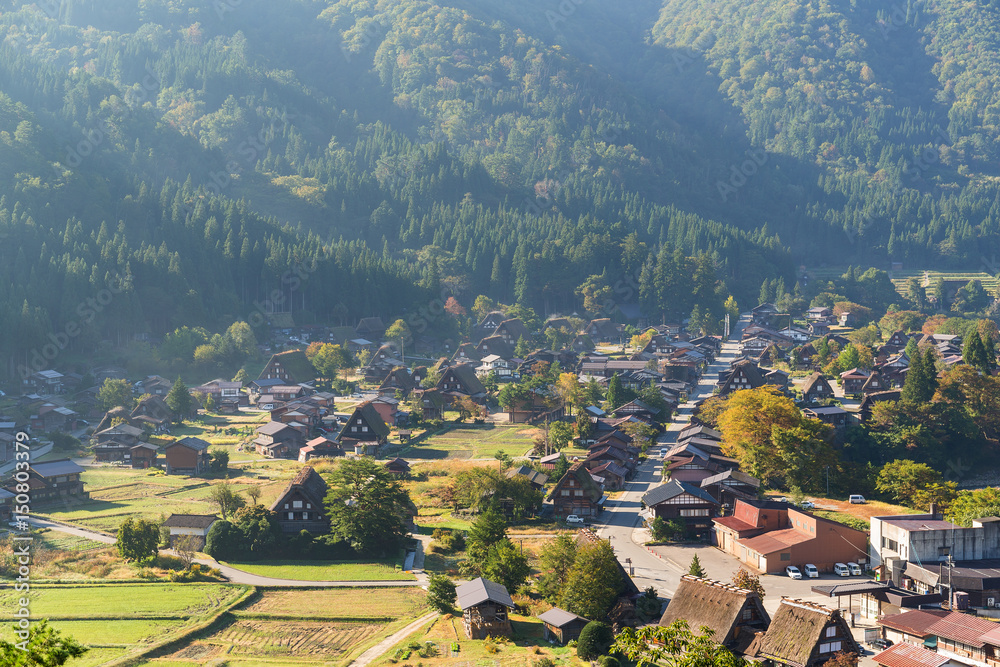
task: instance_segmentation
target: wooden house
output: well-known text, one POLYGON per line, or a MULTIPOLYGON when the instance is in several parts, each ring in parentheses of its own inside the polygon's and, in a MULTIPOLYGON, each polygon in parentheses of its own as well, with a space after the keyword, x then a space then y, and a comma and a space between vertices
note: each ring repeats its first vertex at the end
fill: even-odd
POLYGON ((279 380, 286 385, 295 385, 314 381, 317 376, 315 369, 302 350, 291 350, 273 355, 260 373, 258 380, 279 380))
POLYGON ((743 655, 758 633, 768 629, 770 618, 758 594, 750 590, 713 580, 684 575, 659 622, 660 626, 666 627, 678 620, 686 620, 691 628, 709 627, 713 632, 712 639, 737 655, 743 655))
POLYGON ((427 389, 415 390, 414 393, 419 401, 420 413, 423 419, 427 420, 438 419, 442 419, 444 410, 446 403, 444 397, 440 391, 436 389, 427 389))
POLYGON ((499 336, 512 347, 516 346, 519 341, 523 338, 526 342, 530 343, 532 339, 532 334, 519 317, 505 320, 499 324, 494 332, 494 336, 499 336))
POLYGON ((158 454, 158 447, 149 443, 142 442, 130 447, 127 460, 133 469, 144 469, 156 466, 158 454))
POLYGON ((387 471, 398 477, 407 477, 411 472, 410 464, 402 458, 397 457, 387 462, 385 465, 387 471))
POLYGON ((478 401, 483 399, 486 394, 485 388, 480 380, 476 375, 473 367, 468 365, 458 365, 447 368, 441 375, 436 387, 445 396, 452 400, 457 398, 468 397, 478 401))
POLYGON ((834 391, 822 374, 818 372, 813 372, 806 380, 803 386, 802 394, 804 402, 813 402, 834 397, 834 391))
POLYGON ((196 551, 200 551, 204 548, 209 530, 218 519, 216 515, 171 514, 160 526, 169 529, 169 542, 172 547, 177 547, 179 541, 187 536, 193 538, 193 542, 188 546, 196 551))
POLYGON ((862 422, 866 421, 871 418, 872 410, 875 403, 886 401, 899 401, 901 396, 901 391, 897 389, 895 390, 887 390, 864 395, 860 404, 858 413, 862 422))
POLYGON ((628 468, 614 461, 607 461, 593 467, 589 468, 592 477, 599 478, 606 489, 611 490, 620 490, 624 489, 625 483, 630 473, 628 468))
POLYGON ((570 641, 578 639, 583 628, 589 621, 585 618, 559 608, 555 607, 537 616, 543 622, 543 639, 550 642, 556 642, 563 645, 570 641))
POLYGON ((853 368, 840 374, 840 377, 844 393, 848 395, 860 394, 863 387, 870 377, 871 373, 865 370, 857 368, 853 368))
POLYGON ((512 633, 509 613, 515 606, 506 588, 502 585, 480 577, 458 586, 456 590, 457 602, 463 614, 463 625, 468 637, 473 640, 483 639, 488 636, 497 637, 509 637, 512 633))
POLYGON ((767 631, 757 636, 746 652, 747 657, 761 661, 768 660, 775 664, 791 667, 812 667, 823 664, 840 652, 861 654, 862 650, 853 637, 851 629, 839 610, 830 609, 824 606, 800 600, 783 597, 779 607, 772 619, 767 631))
POLYGON ((378 388, 378 392, 380 396, 394 397, 401 396, 406 399, 410 392, 418 387, 417 382, 407 368, 403 367, 396 367, 389 372, 378 388))
POLYGON ((861 388, 861 394, 866 395, 886 390, 890 388, 889 384, 878 370, 874 370, 869 375, 869 376, 861 388))
POLYGON ((164 449, 167 474, 184 474, 192 476, 197 476, 207 472, 211 457, 208 451, 209 443, 199 438, 189 436, 167 445, 164 449))
POLYGON ((150 375, 136 383, 133 390, 139 395, 148 394, 152 396, 166 397, 174 383, 158 375, 150 375))
POLYGON ((590 321, 585 327, 582 333, 587 336, 595 343, 616 343, 621 342, 624 336, 624 329, 609 318, 599 318, 590 321))
POLYGON ((555 485, 550 493, 548 498, 553 504, 556 516, 560 518, 570 515, 585 517, 596 516, 600 509, 603 496, 603 489, 594 480, 582 463, 578 462, 572 465, 566 473, 555 485))
POLYGON ((255 451, 259 454, 271 458, 284 458, 297 459, 299 452, 305 441, 302 431, 289 424, 277 421, 272 421, 257 428, 257 436, 254 440, 255 451))
POLYGON ((355 329, 355 333, 358 337, 375 340, 380 338, 386 330, 386 328, 380 317, 368 317, 361 319, 355 329))
POLYGON ((376 456, 380 448, 387 440, 391 429, 383 420, 371 402, 366 402, 356 406, 353 413, 337 437, 337 441, 345 448, 351 447, 358 455, 376 456))
POLYGON ((280 529, 287 534, 297 534, 303 530, 316 534, 323 534, 329 531, 329 522, 325 514, 324 501, 328 488, 322 477, 310 466, 304 466, 288 485, 270 507, 271 511, 275 512, 280 529))
POLYGON ((697 485, 672 480, 646 492, 641 499, 650 514, 650 518, 659 517, 666 521, 675 520, 685 525, 685 535, 694 536, 708 534, 712 529, 712 518, 716 516, 721 503, 697 485))
POLYGON ((158 434, 167 430, 175 418, 174 414, 161 396, 148 396, 140 401, 131 412, 130 419, 133 424, 141 425, 152 433, 158 434))
POLYGON ((539 490, 543 489, 548 480, 548 476, 529 467, 523 465, 506 471, 506 477, 512 479, 520 476, 526 478, 534 489, 539 490))
POLYGON ((725 396, 735 391, 743 389, 754 389, 764 385, 766 382, 759 367, 753 361, 742 361, 733 364, 732 369, 723 381, 719 383, 719 396, 725 396))
POLYGON ((31 463, 28 476, 29 494, 32 502, 41 504, 58 500, 88 499, 89 495, 84 488, 84 482, 79 478, 84 469, 68 458, 44 462, 31 463))
POLYGON ((301 462, 307 462, 316 458, 327 458, 340 457, 345 455, 344 449, 336 442, 326 437, 321 436, 309 441, 299 450, 298 459, 301 462))
POLYGON ((761 484, 760 480, 750 475, 737 470, 727 470, 704 479, 700 483, 700 488, 706 491, 724 506, 734 508, 737 500, 753 500, 758 497, 761 484))

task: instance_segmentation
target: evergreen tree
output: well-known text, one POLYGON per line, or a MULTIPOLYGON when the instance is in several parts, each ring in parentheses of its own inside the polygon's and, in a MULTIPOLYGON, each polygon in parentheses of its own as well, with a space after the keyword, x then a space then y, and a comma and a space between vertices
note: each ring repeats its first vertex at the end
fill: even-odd
POLYGON ((692 576, 705 578, 706 574, 700 563, 699 557, 696 553, 692 559, 689 568, 688 574, 692 576))
POLYGON ((528 343, 523 336, 519 337, 519 338, 514 350, 515 357, 523 359, 525 357, 531 352, 528 343))
POLYGON ((178 377, 167 396, 165 400, 168 406, 174 413, 179 422, 191 414, 194 401, 187 386, 183 382, 180 376, 178 377))
POLYGON ((610 412, 614 410, 628 402, 625 396, 625 390, 622 384, 619 376, 615 373, 609 381, 606 403, 606 409, 610 412))

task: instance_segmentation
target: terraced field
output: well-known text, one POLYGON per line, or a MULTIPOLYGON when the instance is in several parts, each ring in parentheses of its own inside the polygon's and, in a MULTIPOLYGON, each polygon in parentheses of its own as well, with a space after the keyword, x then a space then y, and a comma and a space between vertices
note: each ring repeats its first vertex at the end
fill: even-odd
POLYGON ((533 448, 533 438, 541 435, 541 430, 527 425, 461 425, 424 437, 420 441, 405 448, 399 455, 408 459, 472 459, 491 458, 501 450, 512 456, 521 456, 533 448))

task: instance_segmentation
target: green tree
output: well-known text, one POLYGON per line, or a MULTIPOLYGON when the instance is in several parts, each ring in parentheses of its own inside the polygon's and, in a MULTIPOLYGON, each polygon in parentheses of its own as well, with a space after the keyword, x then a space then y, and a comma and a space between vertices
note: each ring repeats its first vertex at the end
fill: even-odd
POLYGON ((241 367, 232 380, 234 382, 240 382, 244 386, 250 382, 250 378, 245 368, 241 367))
POLYGON ((452 611, 456 600, 456 586, 450 578, 441 574, 434 574, 429 578, 427 602, 434 608, 443 613, 448 613, 452 611))
POLYGON ((97 399, 102 410, 108 411, 116 407, 122 407, 130 411, 134 405, 134 400, 132 388, 128 381, 124 379, 117 379, 107 378, 98 391, 97 399))
POLYGON ((119 527, 116 538, 116 547, 119 555, 127 562, 134 562, 140 565, 144 565, 153 561, 157 555, 160 536, 159 525, 149 521, 128 516, 119 527))
POLYGON ((923 354, 917 353, 911 358, 901 394, 901 400, 913 403, 926 403, 931 400, 938 385, 937 372, 935 365, 936 358, 933 349, 929 346, 923 354))
POLYGON ((282 531, 277 519, 277 514, 262 505, 242 506, 234 512, 233 523, 240 533, 242 542, 239 554, 245 554, 249 552, 250 557, 261 558, 266 557, 276 550, 281 543, 282 531))
POLYGON ((911 460, 896 460, 884 465, 877 476, 876 490, 890 497, 897 503, 916 508, 926 508, 931 502, 938 503, 945 508, 957 495, 957 483, 944 481, 940 473, 924 463, 917 463, 911 460))
POLYGON ((403 319, 397 319, 385 330, 385 338, 388 340, 399 341, 401 349, 404 344, 412 339, 412 335, 409 327, 403 319))
POLYGON ((477 562, 482 562, 485 558, 490 546, 495 543, 506 538, 507 523, 502 514, 494 509, 490 509, 480 514, 474 522, 468 532, 466 540, 468 558, 477 562))
POLYGON ((485 556, 478 564, 481 575, 487 579, 501 584, 511 591, 515 590, 525 582, 530 572, 530 565, 527 557, 520 552, 510 539, 505 537, 489 546, 485 556))
POLYGON ((227 560, 232 558, 240 552, 243 542, 242 532, 234 524, 226 520, 220 520, 213 523, 206 537, 206 543, 204 549, 205 553, 218 560, 227 560))
POLYGON ((6 640, 0 640, 0 665, 7 667, 56 667, 64 664, 72 658, 80 657, 90 649, 70 637, 64 636, 48 624, 48 620, 44 619, 33 623, 28 628, 26 637, 19 634, 23 631, 16 623, 13 627, 20 641, 10 642, 6 640))
POLYGON ((531 350, 528 343, 523 336, 520 336, 515 346, 514 353, 515 357, 523 359, 531 352, 531 350))
MULTIPOLYGON (((239 492, 235 490, 233 485, 227 480, 211 486, 209 493, 209 498, 214 504, 218 506, 223 519, 227 519, 229 515, 245 505, 245 502, 239 492)), ((226 461, 228 465, 228 455, 226 461)))
POLYGON ((192 413, 193 399, 187 387, 183 382, 179 376, 168 393, 165 400, 168 406, 179 421, 187 417, 192 413))
POLYGON ((577 417, 575 424, 576 435, 581 441, 585 442, 591 438, 595 430, 594 425, 589 416, 585 411, 581 410, 577 417))
POLYGON ((216 409, 216 403, 213 394, 205 394, 204 408, 207 413, 214 413, 216 409))
POLYGON ((663 604, 659 598, 656 589, 652 587, 647 587, 636 601, 636 610, 640 618, 648 622, 655 622, 661 617, 663 604))
POLYGON ((554 540, 547 542, 541 551, 539 568, 541 573, 538 579, 538 588, 543 597, 553 604, 557 604, 562 588, 566 583, 576 558, 577 548, 576 540, 571 536, 563 534, 559 536, 554 540))
POLYGON ((577 654, 580 659, 587 661, 594 660, 607 653, 614 641, 614 635, 610 626, 600 621, 592 620, 581 631, 577 643, 577 654))
POLYGON ((689 566, 688 574, 695 577, 699 577, 704 578, 706 574, 700 563, 699 557, 695 553, 689 566))
POLYGON ((626 628, 618 634, 611 648, 612 652, 623 654, 639 667, 667 666, 672 667, 747 667, 748 663, 735 655, 722 645, 713 640, 713 632, 707 628, 700 634, 692 633, 686 621, 678 620, 668 626, 647 626, 638 629, 626 628))
POLYGON ((602 619, 606 617, 617 599, 623 585, 620 568, 610 545, 602 540, 596 543, 583 545, 578 548, 574 564, 568 575, 560 600, 561 607, 585 618, 594 619, 602 619))
POLYGON ((1000 516, 1000 487, 987 487, 982 489, 961 491, 948 508, 948 518, 957 525, 968 527, 972 525, 972 521, 983 517, 1000 516))
POLYGON ((211 459, 209 465, 209 470, 214 474, 224 474, 227 470, 230 456, 228 450, 216 448, 210 451, 211 459))
POLYGON ((341 461, 330 476, 330 489, 326 497, 325 504, 331 524, 331 533, 351 544, 354 549, 365 554, 375 555, 395 552, 405 538, 407 515, 412 504, 410 497, 400 481, 381 464, 366 457, 341 461))
POLYGON ((560 421, 556 421, 549 426, 548 441, 551 448, 558 451, 565 447, 572 441, 574 433, 574 427, 569 423, 560 421))
POLYGON ((627 403, 631 400, 622 384, 619 376, 616 374, 609 379, 606 403, 605 409, 610 412, 627 403))

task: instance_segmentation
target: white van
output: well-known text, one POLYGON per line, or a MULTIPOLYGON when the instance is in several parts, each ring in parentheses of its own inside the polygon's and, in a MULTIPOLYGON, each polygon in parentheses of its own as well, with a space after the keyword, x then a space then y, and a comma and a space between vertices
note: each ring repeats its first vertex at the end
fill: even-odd
POLYGON ((836 575, 844 577, 850 576, 851 573, 849 568, 846 564, 837 562, 834 566, 833 570, 836 575))
POLYGON ((849 569, 852 576, 862 576, 862 571, 860 567, 857 563, 852 562, 848 562, 847 565, 849 569))
POLYGON ((806 564, 804 567, 804 572, 808 578, 819 578, 819 573, 818 568, 812 564, 806 564))
POLYGON ((863 495, 858 494, 854 494, 849 496, 849 502, 852 504, 865 504, 866 501, 863 495))

